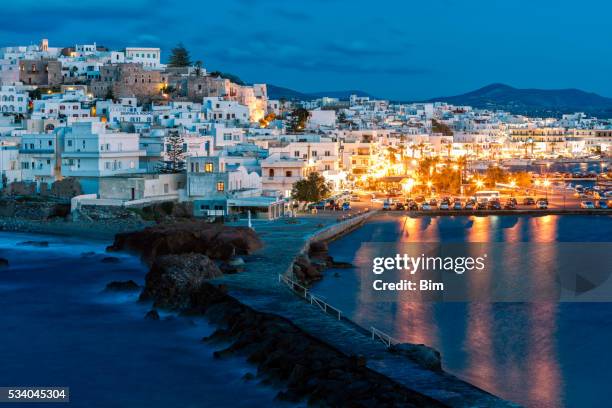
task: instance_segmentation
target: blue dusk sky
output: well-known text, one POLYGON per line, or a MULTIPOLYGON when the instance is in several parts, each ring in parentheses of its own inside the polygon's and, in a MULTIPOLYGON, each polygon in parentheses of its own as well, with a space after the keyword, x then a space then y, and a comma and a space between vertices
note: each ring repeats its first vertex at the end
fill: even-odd
POLYGON ((462 93, 495 82, 501 82, 517 87, 552 88, 577 88, 612 97, 612 31, 609 20, 612 10, 612 3, 600 0, 463 0, 378 1, 352 0, 220 0, 108 0, 97 2, 66 0, 5 0, 0 7, 0 46, 37 43, 42 38, 48 38, 51 46, 70 46, 76 43, 97 43, 114 49, 129 46, 160 46, 165 61, 172 46, 181 41, 190 50, 193 60, 201 60, 207 69, 234 73, 247 82, 264 82, 308 92, 334 90, 359 89, 380 97, 402 100, 413 100, 462 93))

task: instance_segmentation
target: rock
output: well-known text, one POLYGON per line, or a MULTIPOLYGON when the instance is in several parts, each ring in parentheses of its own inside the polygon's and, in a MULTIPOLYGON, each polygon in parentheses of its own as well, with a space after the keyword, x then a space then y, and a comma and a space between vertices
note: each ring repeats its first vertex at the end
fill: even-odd
POLYGON ((109 257, 105 257, 100 261, 103 263, 111 264, 115 264, 120 262, 120 259, 116 257, 108 256, 109 257))
POLYGON ((175 309, 181 309, 189 306, 192 294, 198 290, 206 280, 222 276, 222 272, 212 260, 205 255, 192 253, 179 255, 166 255, 157 257, 145 279, 145 287, 140 296, 140 300, 153 300, 156 307, 175 309))
POLYGON ((145 319, 154 320, 160 320, 160 317, 158 311, 154 309, 152 309, 145 314, 145 319))
POLYGON ((47 247, 49 246, 49 242, 47 241, 24 241, 19 243, 16 245, 27 246, 43 247, 47 247))
POLYGON ((417 344, 404 343, 400 344, 394 345, 388 351, 405 356, 416 363, 428 369, 436 371, 442 371, 441 357, 440 352, 430 347, 423 344, 417 344))
POLYGON ((179 222, 160 224, 134 232, 121 233, 116 235, 113 245, 108 248, 109 251, 127 251, 139 253, 143 260, 149 264, 153 263, 156 257, 164 255, 192 253, 204 254, 212 259, 229 260, 236 255, 248 255, 262 247, 262 242, 254 231, 247 227, 233 227, 220 224, 213 224, 202 221, 183 221, 179 222))
POLYGON ((309 247, 309 251, 311 254, 316 253, 328 253, 328 246, 326 242, 324 241, 318 241, 314 242, 311 242, 309 247))
POLYGON ((126 281, 113 281, 107 284, 105 288, 105 291, 128 292, 131 291, 135 291, 140 289, 140 287, 137 283, 132 280, 126 281))
POLYGON ((9 261, 5 258, 0 258, 0 268, 7 268, 9 265, 9 261))

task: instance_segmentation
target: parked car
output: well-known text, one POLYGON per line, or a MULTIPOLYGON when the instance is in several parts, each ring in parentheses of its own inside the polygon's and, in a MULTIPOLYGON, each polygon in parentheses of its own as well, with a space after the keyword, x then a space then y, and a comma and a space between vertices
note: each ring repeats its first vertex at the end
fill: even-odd
POLYGON ((538 200, 536 203, 536 207, 539 209, 547 209, 548 207, 548 201, 546 200, 538 200))
POLYGON ((595 207, 594 203, 591 201, 583 201, 580 203, 580 207, 584 209, 594 209, 595 207))
POLYGON ((608 209, 608 202, 605 200, 600 200, 598 203, 599 208, 602 209, 608 209))
POLYGON ((517 198, 512 197, 508 199, 508 202, 512 203, 515 206, 519 205, 518 204, 517 200, 515 199, 517 198))
POLYGON ((455 201, 452 208, 454 210, 460 210, 462 209, 462 205, 460 201, 455 201))
POLYGON ((413 211, 417 211, 419 208, 417 203, 413 201, 410 201, 408 205, 408 210, 413 211))
POLYGON ((439 207, 440 210, 449 210, 450 208, 450 203, 447 201, 442 201, 439 207))
POLYGON ((432 210, 432 207, 429 203, 425 202, 421 205, 421 210, 424 211, 428 211, 432 210))
POLYGON ((475 206, 475 202, 473 201, 467 201, 464 207, 465 210, 474 210, 475 206))
POLYGON ((548 205, 549 203, 547 198, 539 198, 535 201, 540 202, 544 202, 548 205))
POLYGON ((523 199, 523 205, 533 205, 535 204, 535 200, 531 197, 527 197, 523 199))
POLYGON ((438 204, 437 200, 434 198, 433 197, 430 201, 430 205, 433 206, 437 206, 438 204))
POLYGON ((397 204, 396 202, 395 209, 399 211, 403 211, 405 208, 404 204, 400 202, 398 202, 397 204))
POLYGON ((391 202, 389 200, 385 200, 383 203, 383 211, 387 211, 391 210, 391 202))
POLYGON ((350 202, 346 201, 342 204, 342 209, 343 211, 347 211, 351 209, 350 202))
POLYGON ((485 210, 486 208, 486 203, 484 202, 478 202, 476 206, 476 209, 479 210, 485 210))
POLYGON ((509 200, 504 206, 504 209, 509 210, 513 210, 517 208, 515 203, 509 200))
POLYGON ((488 209, 493 210, 500 210, 502 209, 501 204, 498 200, 490 200, 487 204, 488 209))

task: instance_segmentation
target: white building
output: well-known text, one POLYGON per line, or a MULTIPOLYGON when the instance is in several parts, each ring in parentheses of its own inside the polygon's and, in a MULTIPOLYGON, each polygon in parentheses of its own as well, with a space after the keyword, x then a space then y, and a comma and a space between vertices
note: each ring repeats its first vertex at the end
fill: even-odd
POLYGON ((237 103, 239 102, 225 100, 220 97, 207 97, 203 99, 202 111, 205 113, 206 120, 218 122, 230 122, 242 124, 249 124, 249 109, 247 106, 237 103))
POLYGON ((135 133, 111 132, 106 128, 104 123, 96 122, 75 123, 68 129, 64 138, 64 147, 61 156, 62 160, 61 167, 62 175, 66 177, 78 177, 84 193, 89 194, 98 193, 98 177, 139 173, 144 172, 139 167, 140 158, 146 154, 139 147, 139 135, 135 133))
POLYGON ((24 91, 20 90, 15 86, 9 86, 4 85, 0 87, 0 112, 5 113, 11 113, 15 114, 19 113, 26 114, 29 101, 29 95, 24 91))
POLYGON ((159 69, 164 68, 160 62, 161 57, 161 53, 160 48, 129 47, 125 49, 125 58, 127 62, 137 63, 141 63, 145 69, 159 69))

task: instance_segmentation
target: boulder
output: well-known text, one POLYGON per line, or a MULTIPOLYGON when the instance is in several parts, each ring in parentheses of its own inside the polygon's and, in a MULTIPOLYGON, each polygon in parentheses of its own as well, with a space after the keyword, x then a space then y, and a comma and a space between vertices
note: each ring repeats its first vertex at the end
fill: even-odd
POLYGON ((210 259, 230 260, 233 256, 250 254, 262 247, 262 243, 257 235, 252 229, 245 227, 234 227, 208 223, 201 221, 185 221, 173 223, 159 224, 140 231, 116 234, 113 245, 108 248, 109 251, 128 251, 138 253, 146 263, 152 264, 157 256, 176 254, 197 253, 207 255, 210 259))
POLYGON ((157 257, 146 276, 144 289, 140 296, 140 300, 153 300, 155 306, 172 309, 182 309, 189 306, 192 294, 199 289, 206 280, 222 276, 222 272, 212 260, 205 255, 191 253, 179 255, 166 255, 157 257))
POLYGON ((126 281, 113 281, 107 284, 104 291, 124 292, 128 292, 135 291, 140 289, 140 287, 137 283, 132 280, 126 281))
POLYGON ((400 344, 394 345, 389 349, 390 352, 404 356, 416 363, 428 369, 435 371, 442 371, 441 357, 440 352, 430 347, 423 344, 417 344, 404 343, 400 344))

